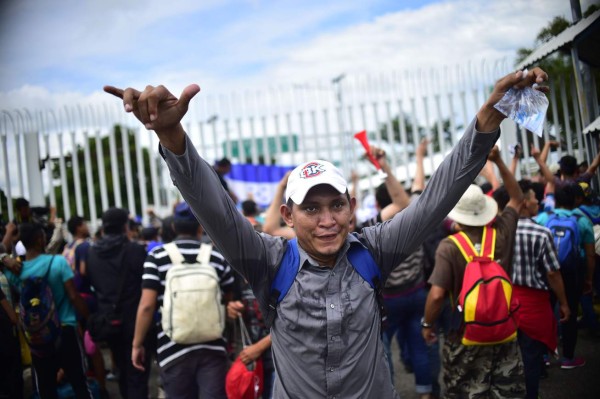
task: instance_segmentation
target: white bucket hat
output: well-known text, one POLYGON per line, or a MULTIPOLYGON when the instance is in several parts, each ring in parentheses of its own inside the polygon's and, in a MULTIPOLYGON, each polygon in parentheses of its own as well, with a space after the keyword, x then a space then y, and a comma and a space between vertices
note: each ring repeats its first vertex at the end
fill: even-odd
POLYGON ((315 160, 297 166, 291 173, 288 179, 285 196, 286 203, 291 198, 295 204, 301 204, 309 190, 314 187, 321 184, 326 184, 331 186, 341 193, 346 193, 348 185, 346 180, 339 169, 329 162, 321 160, 315 160))
POLYGON ((479 186, 472 184, 465 192, 456 205, 447 216, 459 224, 466 226, 484 226, 491 222, 496 217, 498 210, 498 205, 494 199, 484 194, 479 186))

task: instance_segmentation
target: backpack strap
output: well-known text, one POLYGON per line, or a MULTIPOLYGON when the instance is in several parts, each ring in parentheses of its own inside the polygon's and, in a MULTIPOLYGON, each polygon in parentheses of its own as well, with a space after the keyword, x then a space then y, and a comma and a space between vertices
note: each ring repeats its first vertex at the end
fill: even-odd
POLYGON ((387 320, 387 313, 383 296, 383 287, 381 271, 380 270, 369 250, 361 244, 356 244, 348 249, 347 257, 351 264, 357 272, 373 289, 376 295, 376 299, 380 313, 381 321, 381 332, 383 333, 385 324, 387 320))
POLYGON ((210 263, 210 259, 212 254, 212 244, 202 243, 197 257, 196 259, 199 264, 203 265, 207 265, 210 263))
MULTIPOLYGON (((268 313, 265 319, 267 325, 271 326, 275 317, 277 304, 281 302, 287 294, 293 284, 300 267, 300 258, 296 238, 288 241, 288 245, 280 263, 279 268, 272 283, 268 307, 269 305, 268 313)), ((351 264, 360 276, 372 287, 375 292, 382 319, 385 320, 385 309, 383 305, 383 297, 382 292, 383 288, 381 272, 367 248, 362 245, 353 245, 348 249, 347 256, 351 264)))
MULTIPOLYGON (((167 253, 170 259, 172 264, 182 264, 185 262, 185 258, 184 258, 176 244, 176 243, 172 242, 170 243, 164 244, 163 247, 167 253)), ((200 257, 200 253, 199 252, 198 257, 200 257)))
POLYGON ((48 282, 49 275, 53 261, 55 257, 55 255, 52 255, 50 262, 49 261, 47 272, 46 272, 44 277, 44 281, 48 282))
POLYGON ((471 261, 477 254, 475 249, 471 241, 465 233, 461 231, 453 235, 447 237, 456 245, 467 262, 467 263, 471 261))
POLYGON ((485 226, 483 232, 481 253, 478 254, 473 244, 467 235, 462 231, 448 237, 448 238, 455 243, 461 252, 467 263, 471 261, 476 257, 484 257, 492 259, 494 258, 495 251, 496 229, 489 226, 485 226))
POLYGON ((362 244, 350 246, 347 254, 348 260, 360 276, 375 290, 381 289, 381 279, 382 281, 381 271, 370 253, 362 244))
POLYGON ((276 306, 286 295, 294 281, 300 267, 299 255, 296 238, 288 241, 288 244, 274 279, 271 285, 271 289, 269 297, 268 309, 268 313, 265 318, 266 325, 271 326, 274 320, 276 313, 276 306))
POLYGON ((489 226, 486 226, 484 229, 482 240, 481 256, 487 258, 494 259, 495 253, 496 234, 496 229, 489 226))

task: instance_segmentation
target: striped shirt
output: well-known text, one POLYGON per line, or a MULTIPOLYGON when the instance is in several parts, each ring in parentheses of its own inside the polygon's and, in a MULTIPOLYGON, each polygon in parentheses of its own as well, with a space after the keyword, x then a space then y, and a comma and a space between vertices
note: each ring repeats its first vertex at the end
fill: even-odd
POLYGON ((513 284, 537 289, 548 290, 548 284, 546 274, 553 271, 558 271, 560 268, 552 235, 549 229, 536 223, 532 219, 526 218, 520 218, 517 227, 513 257, 513 261, 512 276, 513 284))
MULTIPOLYGON (((170 258, 162 245, 156 247, 150 251, 144 264, 144 273, 142 277, 142 288, 155 290, 158 294, 158 307, 162 308, 166 274, 172 265, 170 258)), ((160 320, 157 324, 158 337, 157 354, 158 366, 163 367, 190 352, 198 350, 213 350, 225 352, 225 342, 222 338, 214 341, 198 344, 183 345, 174 343, 163 331, 160 320)), ((220 282, 221 289, 225 292, 232 290, 234 279, 231 269, 221 254, 213 248, 210 260, 210 264, 216 269, 220 282)), ((188 239, 177 239, 174 241, 187 262, 195 263, 198 255, 201 243, 197 241, 188 239)))

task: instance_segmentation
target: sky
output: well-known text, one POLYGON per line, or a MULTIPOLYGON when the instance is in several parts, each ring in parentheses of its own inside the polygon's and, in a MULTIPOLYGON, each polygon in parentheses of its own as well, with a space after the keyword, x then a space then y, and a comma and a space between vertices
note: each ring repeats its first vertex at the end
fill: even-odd
MULTIPOLYGON (((284 1, 242 0, 60 0, 3 0, 0 4, 0 109, 42 109, 85 101, 107 101, 101 87, 107 84, 142 88, 149 84, 164 84, 176 93, 189 83, 199 83, 204 93, 218 93, 331 78, 342 74, 367 73, 462 64, 470 61, 507 59, 512 66, 516 50, 521 47, 533 47, 536 34, 555 16, 561 15, 571 21, 570 0, 320 0, 284 1)), ((582 0, 583 9, 593 0, 582 0)))

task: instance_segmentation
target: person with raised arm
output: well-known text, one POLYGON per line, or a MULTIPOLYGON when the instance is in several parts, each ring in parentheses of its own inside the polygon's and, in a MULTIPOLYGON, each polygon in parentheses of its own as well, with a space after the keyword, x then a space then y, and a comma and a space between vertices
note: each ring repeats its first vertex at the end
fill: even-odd
POLYGON ((349 196, 347 183, 342 173, 328 161, 318 160, 302 163, 292 171, 286 185, 285 203, 279 208, 283 219, 296 233, 296 241, 257 232, 236 208, 210 164, 200 157, 181 123, 191 100, 200 90, 196 84, 186 87, 178 99, 163 86, 148 86, 142 91, 106 86, 105 91, 122 99, 125 111, 134 113, 147 129, 154 130, 160 141, 160 152, 169 167, 172 179, 198 219, 230 265, 248 281, 264 313, 273 315, 271 330, 273 360, 276 373, 273 398, 397 398, 381 342, 380 288, 393 268, 414 251, 431 229, 445 217, 480 171, 490 150, 499 137, 499 127, 504 116, 493 107, 511 87, 521 88, 546 81, 547 73, 535 67, 525 77, 521 71, 509 74, 497 82, 489 98, 481 108, 459 142, 433 175, 428 186, 417 201, 388 221, 350 234, 350 223, 355 209, 355 199, 349 196), (297 261, 292 283, 282 299, 271 289, 283 259, 297 261), (375 263, 378 275, 365 277, 349 259, 349 254, 360 255, 368 264, 375 263))

